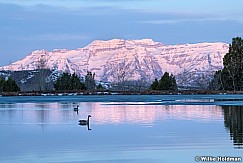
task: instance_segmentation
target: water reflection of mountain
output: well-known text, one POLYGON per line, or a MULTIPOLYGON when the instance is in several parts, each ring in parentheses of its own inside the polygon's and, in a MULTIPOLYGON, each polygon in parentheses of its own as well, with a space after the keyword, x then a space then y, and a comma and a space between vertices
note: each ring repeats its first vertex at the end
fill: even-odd
POLYGON ((223 118, 223 114, 220 106, 216 106, 190 105, 121 105, 117 105, 117 103, 109 103, 109 105, 102 104, 98 103, 93 103, 91 108, 90 108, 89 112, 92 116, 94 121, 101 124, 106 123, 142 123, 151 124, 156 121, 160 121, 170 119, 184 120, 205 121, 203 122, 219 120, 223 118))
POLYGON ((14 104, 11 110, 8 104, 4 105, 0 105, 1 110, 0 114, 0 118, 5 118, 13 114, 18 118, 18 122, 25 123, 51 124, 64 123, 75 123, 77 119, 84 118, 88 115, 92 115, 92 123, 100 124, 109 123, 115 124, 126 123, 134 123, 153 124, 154 122, 169 119, 175 119, 201 121, 205 122, 210 121, 221 120, 223 116, 222 110, 220 106, 202 105, 132 105, 120 103, 111 103, 89 102, 82 102, 78 103, 34 103, 14 104), (73 107, 79 105, 80 107, 79 114, 73 111, 73 107))
POLYGON ((229 128, 230 135, 236 148, 243 148, 243 106, 222 106, 224 113, 224 120, 225 126, 228 130, 229 128))

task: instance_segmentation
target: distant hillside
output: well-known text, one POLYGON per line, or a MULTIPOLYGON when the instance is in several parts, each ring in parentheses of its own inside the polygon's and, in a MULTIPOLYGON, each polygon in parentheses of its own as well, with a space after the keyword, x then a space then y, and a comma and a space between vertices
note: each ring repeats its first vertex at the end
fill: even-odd
MULTIPOLYGON (((40 78, 38 70, 24 70, 22 71, 0 71, 0 79, 1 77, 5 78, 9 78, 10 77, 15 80, 18 86, 20 87, 21 91, 39 91, 40 89, 40 78)), ((42 90, 53 90, 54 86, 53 85, 59 75, 61 75, 56 72, 54 72, 47 70, 45 70, 44 74, 45 82, 42 87, 43 87, 42 90)))

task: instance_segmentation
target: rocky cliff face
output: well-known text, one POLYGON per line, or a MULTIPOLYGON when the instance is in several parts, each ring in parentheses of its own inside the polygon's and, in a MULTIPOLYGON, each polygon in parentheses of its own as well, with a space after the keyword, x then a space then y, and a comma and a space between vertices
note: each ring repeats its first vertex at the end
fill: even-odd
POLYGON ((129 80, 142 80, 151 81, 156 78, 160 78, 165 71, 172 73, 176 76, 179 83, 183 85, 183 82, 188 84, 187 80, 193 85, 194 80, 197 80, 197 77, 209 79, 212 76, 213 72, 223 67, 222 61, 224 56, 228 50, 228 44, 222 43, 205 43, 176 45, 165 45, 159 42, 155 42, 151 39, 135 40, 129 40, 115 39, 113 40, 103 41, 97 40, 85 47, 74 50, 58 49, 49 52, 45 50, 37 50, 28 55, 23 59, 4 67, 0 67, 0 70, 12 70, 16 71, 21 70, 27 70, 36 69, 38 62, 42 59, 46 60, 46 66, 51 69, 73 73, 77 73, 85 76, 87 71, 93 71, 96 75, 96 80, 108 81, 113 82, 129 80), (182 79, 186 77, 187 79, 182 79))

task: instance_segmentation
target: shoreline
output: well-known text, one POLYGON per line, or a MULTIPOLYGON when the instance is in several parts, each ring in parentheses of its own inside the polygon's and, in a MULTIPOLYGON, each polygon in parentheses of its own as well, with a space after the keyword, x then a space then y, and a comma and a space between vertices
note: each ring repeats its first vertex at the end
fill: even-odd
POLYGON ((9 96, 69 96, 88 95, 198 95, 202 94, 206 95, 217 94, 243 94, 243 91, 223 91, 203 90, 190 90, 170 91, 154 91, 149 90, 145 91, 100 91, 45 91, 21 92, 6 92, 0 93, 0 96, 6 97, 9 96))

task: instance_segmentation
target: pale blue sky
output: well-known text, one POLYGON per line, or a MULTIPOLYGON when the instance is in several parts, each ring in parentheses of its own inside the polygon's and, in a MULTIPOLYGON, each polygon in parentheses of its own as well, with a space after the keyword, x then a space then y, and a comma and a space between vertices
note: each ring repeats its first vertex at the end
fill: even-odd
POLYGON ((232 38, 237 36, 242 37, 243 33, 243 0, 0 0, 0 55, 2 58, 0 61, 0 66, 7 65, 11 62, 14 62, 22 58, 34 50, 41 49, 52 50, 56 48, 62 48, 73 49, 85 46, 94 40, 99 39, 106 40, 115 38, 130 39, 135 39, 150 38, 156 41, 159 41, 165 44, 176 44, 206 42, 223 42, 230 43, 232 38))

